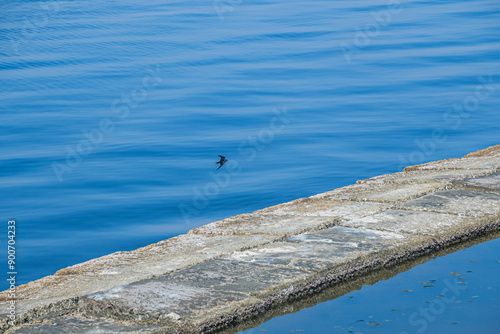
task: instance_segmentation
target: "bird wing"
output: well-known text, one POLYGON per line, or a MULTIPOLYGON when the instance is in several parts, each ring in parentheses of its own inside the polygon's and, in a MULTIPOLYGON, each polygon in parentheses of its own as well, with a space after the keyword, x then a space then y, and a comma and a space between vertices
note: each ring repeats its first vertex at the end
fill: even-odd
POLYGON ((217 155, 223 160, 226 158, 224 156, 220 155, 217 155))

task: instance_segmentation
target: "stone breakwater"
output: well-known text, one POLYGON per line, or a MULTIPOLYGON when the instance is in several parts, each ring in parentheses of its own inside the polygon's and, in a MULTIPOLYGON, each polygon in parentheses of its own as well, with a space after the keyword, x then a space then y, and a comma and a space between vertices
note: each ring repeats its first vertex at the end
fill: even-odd
POLYGON ((15 326, 9 325, 9 291, 0 293, 0 332, 11 333, 210 333, 222 330, 229 326, 263 316, 284 303, 305 299, 326 288, 361 277, 381 268, 393 267, 473 238, 500 230, 500 144, 456 159, 443 160, 405 168, 403 172, 379 176, 324 193, 229 218, 194 229, 185 234, 129 252, 118 252, 60 270, 53 275, 17 287, 15 326))

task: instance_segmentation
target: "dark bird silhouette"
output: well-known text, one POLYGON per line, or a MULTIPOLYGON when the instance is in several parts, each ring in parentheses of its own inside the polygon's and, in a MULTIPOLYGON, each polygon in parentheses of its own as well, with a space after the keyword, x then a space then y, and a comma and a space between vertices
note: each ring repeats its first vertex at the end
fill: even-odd
POLYGON ((216 164, 220 164, 220 166, 216 169, 219 169, 228 161, 224 156, 218 155, 220 157, 220 161, 216 162, 216 164))

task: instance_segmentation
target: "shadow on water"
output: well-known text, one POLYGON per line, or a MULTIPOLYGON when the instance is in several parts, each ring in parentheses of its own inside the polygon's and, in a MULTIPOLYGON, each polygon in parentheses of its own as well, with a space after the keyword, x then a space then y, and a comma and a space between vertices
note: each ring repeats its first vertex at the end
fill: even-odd
POLYGON ((328 301, 347 295, 364 287, 374 285, 381 281, 385 281, 431 260, 441 257, 496 239, 500 237, 500 231, 487 235, 480 236, 471 240, 442 249, 432 254, 425 255, 399 265, 388 268, 380 268, 370 273, 346 282, 339 283, 325 288, 319 292, 306 298, 283 304, 258 317, 231 327, 217 333, 224 334, 234 334, 257 327, 274 318, 283 316, 288 314, 292 314, 328 301))

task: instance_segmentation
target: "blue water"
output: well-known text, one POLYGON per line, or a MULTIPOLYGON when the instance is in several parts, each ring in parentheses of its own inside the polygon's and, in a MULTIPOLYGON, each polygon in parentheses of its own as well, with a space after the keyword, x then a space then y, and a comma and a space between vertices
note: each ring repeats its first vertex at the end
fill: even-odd
POLYGON ((16 257, 17 283, 23 283, 55 273, 58 269, 117 251, 135 249, 216 220, 344 186, 372 176, 400 171, 406 165, 452 157, 457 157, 498 143, 500 116, 500 3, 496 1, 402 1, 392 6, 380 1, 245 1, 128 1, 74 1, 47 2, 33 1, 1 2, 0 7, 0 219, 4 220, 0 249, 6 249, 8 219, 16 220, 16 257), (231 161, 214 175, 219 153, 231 161), (214 176, 224 177, 215 183, 214 176))

